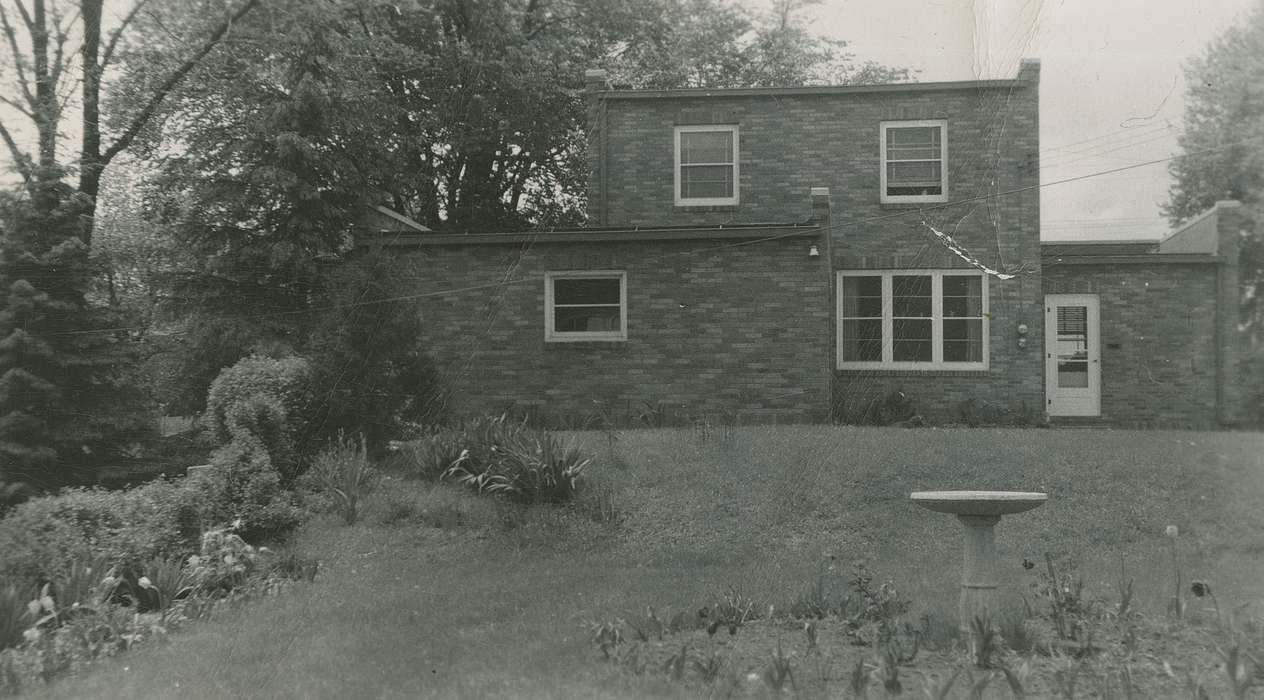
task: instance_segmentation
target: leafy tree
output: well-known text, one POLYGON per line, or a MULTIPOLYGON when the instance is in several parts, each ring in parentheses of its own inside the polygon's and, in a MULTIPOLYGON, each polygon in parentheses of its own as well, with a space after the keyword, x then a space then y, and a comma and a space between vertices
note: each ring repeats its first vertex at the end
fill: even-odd
MULTIPOLYGON (((1178 141, 1183 153, 1168 166, 1174 181, 1164 212, 1174 226, 1212 207, 1217 200, 1234 199, 1243 202, 1250 217, 1257 222, 1264 221, 1264 94, 1259 87, 1264 84, 1264 3, 1257 3, 1254 10, 1210 44, 1203 54, 1188 63, 1185 126, 1178 141)), ((1259 298, 1264 291, 1264 239, 1258 226, 1243 233, 1240 278, 1242 294, 1241 324, 1252 339, 1252 347, 1258 347, 1264 331, 1264 305, 1259 298)))
MULTIPOLYGON (((219 369, 250 353, 302 352, 327 333, 319 310, 337 302, 343 291, 321 286, 328 274, 322 263, 341 260, 364 202, 384 203, 434 228, 461 231, 572 225, 583 222, 584 162, 583 70, 604 64, 637 85, 680 86, 706 75, 711 84, 763 84, 784 79, 793 84, 822 80, 851 63, 835 43, 815 39, 803 28, 799 3, 784 3, 776 20, 759 20, 720 0, 425 0, 397 5, 344 0, 319 4, 280 0, 261 7, 233 29, 232 49, 209 56, 172 95, 152 122, 167 127, 144 134, 141 156, 162 159, 161 204, 152 208, 190 255, 189 266, 174 277, 167 311, 184 326, 187 349, 181 405, 192 410, 219 369)), ((352 355, 361 331, 344 327, 342 339, 326 347, 331 356, 352 355)), ((162 40, 134 55, 141 78, 165 51, 162 40)))

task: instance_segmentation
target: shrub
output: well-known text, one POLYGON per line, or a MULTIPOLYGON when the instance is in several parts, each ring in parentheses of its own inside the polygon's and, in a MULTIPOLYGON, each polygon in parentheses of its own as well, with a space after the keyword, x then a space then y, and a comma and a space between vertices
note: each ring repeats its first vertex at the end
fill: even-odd
POLYGON ((220 528, 208 531, 202 535, 199 553, 190 557, 183 580, 204 592, 229 591, 240 586, 260 565, 260 551, 248 543, 231 528, 220 528))
POLYGON ((445 471, 443 477, 483 493, 502 495, 518 503, 560 503, 570 501, 578 491, 580 475, 592 460, 573 443, 562 444, 555 435, 546 431, 521 428, 504 431, 505 420, 485 424, 486 435, 467 435, 468 444, 454 464, 445 471), (479 436, 491 438, 487 441, 478 441, 479 436))
POLYGON ((282 487, 280 474, 273 467, 266 453, 245 447, 235 442, 218 450, 212 455, 210 467, 189 478, 191 486, 201 497, 199 510, 202 522, 210 524, 238 523, 241 535, 248 539, 276 537, 294 528, 301 521, 301 512, 295 502, 294 495, 282 487))
POLYGON ((321 489, 336 501, 340 513, 348 526, 357 520, 359 501, 371 491, 376 481, 376 472, 370 465, 363 436, 358 443, 340 434, 338 439, 314 460, 310 472, 321 489))
POLYGON ((389 440, 402 436, 408 423, 431 423, 440 415, 443 402, 437 372, 420 345, 421 318, 413 304, 392 301, 411 292, 414 277, 398 267, 398 258, 371 252, 347 262, 326 278, 325 294, 332 307, 317 323, 306 348, 321 390, 320 423, 312 437, 315 445, 334 441, 339 433, 362 435, 369 455, 377 460, 384 455, 389 440))
POLYGON ((142 562, 161 553, 183 554, 194 550, 200 530, 199 496, 180 483, 160 480, 124 492, 98 489, 69 489, 58 495, 35 498, 16 507, 0 524, 0 550, 6 554, 0 561, 0 576, 33 585, 41 581, 63 581, 72 576, 76 566, 103 558, 132 570, 142 562))
POLYGON ((222 444, 234 441, 264 448, 276 469, 287 479, 296 475, 299 468, 294 445, 306 442, 310 432, 315 403, 312 393, 312 372, 310 363, 305 358, 291 357, 277 359, 254 356, 242 360, 221 372, 212 384, 208 394, 205 421, 215 440, 222 444))

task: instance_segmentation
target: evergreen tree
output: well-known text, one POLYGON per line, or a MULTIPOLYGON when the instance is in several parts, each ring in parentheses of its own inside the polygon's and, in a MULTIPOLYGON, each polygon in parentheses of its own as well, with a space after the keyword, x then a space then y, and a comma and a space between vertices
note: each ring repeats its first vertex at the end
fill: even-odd
POLYGON ((41 489, 92 481, 97 466, 118 458, 118 446, 146 436, 155 424, 137 392, 125 380, 125 369, 130 356, 126 335, 114 329, 119 323, 108 311, 90 305, 85 296, 96 275, 83 240, 89 210, 84 198, 55 175, 40 177, 21 194, 7 194, 0 198, 0 344, 0 481, 29 483, 41 489))

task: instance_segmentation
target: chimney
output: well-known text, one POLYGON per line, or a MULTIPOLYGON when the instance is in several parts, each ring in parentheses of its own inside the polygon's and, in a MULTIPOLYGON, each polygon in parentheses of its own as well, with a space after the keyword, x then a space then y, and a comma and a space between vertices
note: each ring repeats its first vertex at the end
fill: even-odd
POLYGON ((587 189, 590 215, 597 226, 609 225, 605 198, 606 186, 605 182, 606 174, 605 162, 606 140, 606 106, 601 94, 610 89, 607 73, 604 69, 586 69, 584 75, 584 92, 587 111, 586 115, 587 157, 589 176, 587 189))

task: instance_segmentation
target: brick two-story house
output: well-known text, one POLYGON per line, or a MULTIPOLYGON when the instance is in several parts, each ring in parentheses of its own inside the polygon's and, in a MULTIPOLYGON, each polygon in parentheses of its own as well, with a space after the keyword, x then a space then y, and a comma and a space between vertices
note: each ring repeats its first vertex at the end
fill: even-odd
POLYGON ((511 411, 551 421, 717 418, 746 422, 856 420, 899 394, 929 421, 954 421, 985 408, 990 415, 1075 417, 1118 424, 1166 422, 1203 425, 1231 421, 1231 352, 1235 210, 1225 205, 1169 246, 1042 246, 1040 242, 1038 104, 1039 62, 1024 61, 1015 79, 893 85, 628 91, 609 89, 600 70, 588 72, 590 227, 581 230, 445 234, 378 225, 369 245, 391 247, 403 264, 415 265, 426 347, 440 367, 456 413, 511 411))

